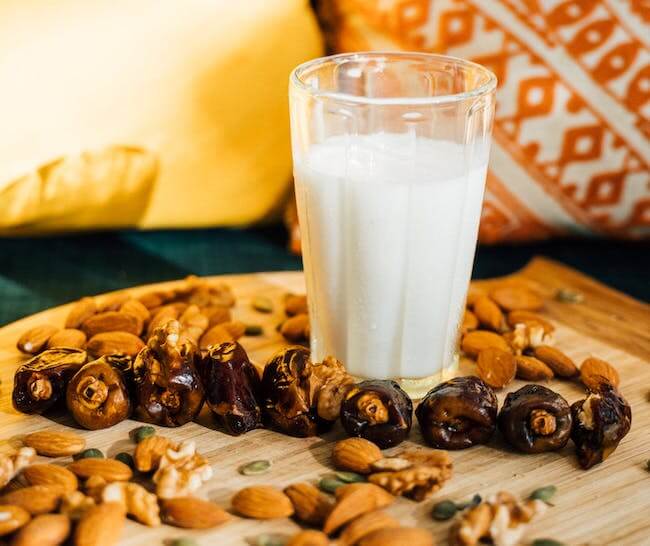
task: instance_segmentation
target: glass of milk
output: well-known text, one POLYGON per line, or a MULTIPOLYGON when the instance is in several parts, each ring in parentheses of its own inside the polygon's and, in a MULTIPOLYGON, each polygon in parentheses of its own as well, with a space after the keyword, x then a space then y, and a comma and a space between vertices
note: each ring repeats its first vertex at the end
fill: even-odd
POLYGON ((316 362, 330 354, 341 360, 352 374, 360 378, 395 379, 414 397, 422 396, 430 387, 452 374, 457 365, 457 338, 474 256, 488 160, 496 78, 487 68, 458 58, 428 54, 371 52, 339 55, 313 60, 296 68, 290 78, 291 126, 295 181, 311 327, 311 349, 316 362))

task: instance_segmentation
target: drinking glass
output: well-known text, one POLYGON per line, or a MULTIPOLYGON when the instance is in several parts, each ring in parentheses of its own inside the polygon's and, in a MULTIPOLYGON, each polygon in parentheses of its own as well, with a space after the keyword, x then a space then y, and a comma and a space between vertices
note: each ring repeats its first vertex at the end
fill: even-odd
POLYGON ((339 358, 357 378, 395 379, 413 396, 422 396, 432 385, 448 377, 458 365, 457 340, 475 249, 488 160, 496 79, 485 67, 462 59, 431 54, 370 52, 338 55, 317 59, 298 66, 290 76, 290 106, 294 174, 309 310, 313 358, 316 362, 329 355, 339 358))

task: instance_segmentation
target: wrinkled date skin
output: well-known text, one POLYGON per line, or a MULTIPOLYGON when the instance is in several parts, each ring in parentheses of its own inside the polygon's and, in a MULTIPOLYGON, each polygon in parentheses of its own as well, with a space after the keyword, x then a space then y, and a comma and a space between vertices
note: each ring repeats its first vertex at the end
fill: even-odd
POLYGON ((250 361, 243 347, 235 342, 229 342, 211 347, 200 361, 199 370, 206 395, 206 401, 212 411, 217 422, 231 434, 238 435, 260 427, 261 423, 261 410, 258 402, 260 395, 260 379, 257 370, 250 361))
POLYGON ((131 404, 128 391, 120 371, 112 366, 108 359, 101 358, 83 366, 73 377, 68 384, 66 398, 67 406, 77 423, 90 430, 103 429, 119 423, 129 416, 131 409, 131 404))
POLYGON ((348 435, 362 437, 373 442, 383 449, 399 444, 407 437, 411 429, 413 404, 411 400, 395 381, 387 380, 369 380, 357 384, 348 391, 341 407, 341 422, 348 435))
POLYGON ((455 378, 437 385, 422 400, 415 411, 424 440, 430 445, 438 449, 455 450, 468 448, 474 445, 487 443, 495 432, 498 407, 497 399, 491 387, 477 377, 469 376, 455 378))
POLYGON ((508 443, 519 450, 526 453, 539 453, 561 449, 566 445, 569 439, 573 420, 568 403, 561 395, 541 385, 529 384, 514 392, 507 395, 499 416, 499 429, 508 443))
POLYGON ((292 436, 303 437, 312 436, 330 427, 332 422, 318 416, 316 394, 320 386, 320 382, 313 372, 314 366, 310 359, 310 351, 302 346, 290 346, 273 356, 264 369, 262 380, 263 419, 266 425, 279 431, 292 436))
POLYGON ((180 426, 192 420, 200 411, 204 398, 204 393, 196 368, 197 348, 190 340, 180 338, 180 324, 174 320, 155 330, 147 345, 136 357, 133 367, 135 380, 137 387, 137 398, 135 410, 136 418, 143 421, 170 427, 180 426))
POLYGON ((583 469, 587 469, 602 462, 615 450, 622 439, 630 431, 632 416, 630 406, 614 386, 608 383, 602 383, 597 391, 590 393, 587 398, 576 402, 570 408, 573 416, 573 428, 570 436, 575 444, 579 462, 583 469))
POLYGON ((44 351, 19 367, 15 373, 12 397, 14 408, 24 413, 43 413, 54 407, 60 401, 65 400, 66 388, 68 382, 87 360, 87 353, 81 349, 65 348, 57 348, 44 351))

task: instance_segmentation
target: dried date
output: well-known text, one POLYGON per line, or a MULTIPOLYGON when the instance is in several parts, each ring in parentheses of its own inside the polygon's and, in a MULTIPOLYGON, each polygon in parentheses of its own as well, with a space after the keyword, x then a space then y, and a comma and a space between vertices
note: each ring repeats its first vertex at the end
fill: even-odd
POLYGON ((411 429, 413 408, 411 400, 395 381, 387 380, 369 380, 360 383, 352 387, 347 393, 341 407, 341 422, 348 435, 362 437, 377 444, 382 449, 397 445, 407 437, 411 429))
POLYGON ((238 435, 261 426, 261 411, 259 403, 260 395, 260 376, 242 346, 235 342, 227 342, 215 346, 211 346, 200 361, 199 371, 206 394, 206 401, 212 411, 217 422, 231 434, 238 435))
POLYGON ((200 411, 204 398, 204 392, 196 368, 197 351, 195 345, 187 339, 181 339, 179 321, 171 320, 153 332, 146 347, 137 355, 133 365, 134 377, 137 388, 135 414, 138 419, 148 422, 171 427, 179 426, 192 420, 200 411))
POLYGON ((80 349, 68 348, 57 348, 44 351, 19 367, 15 373, 12 397, 14 407, 24 413, 44 413, 65 398, 67 383, 86 361, 87 357, 86 352, 80 349))
POLYGON ((491 387, 478 377, 468 376, 455 378, 437 385, 425 396, 416 409, 416 415, 425 441, 430 445, 439 449, 464 449, 474 445, 488 443, 496 428, 497 408, 497 399, 491 387))
POLYGON ((565 446, 570 436, 572 421, 571 411, 567 402, 561 395, 541 385, 529 384, 514 392, 507 395, 499 416, 499 429, 508 443, 525 453, 536 453, 557 450, 565 446))

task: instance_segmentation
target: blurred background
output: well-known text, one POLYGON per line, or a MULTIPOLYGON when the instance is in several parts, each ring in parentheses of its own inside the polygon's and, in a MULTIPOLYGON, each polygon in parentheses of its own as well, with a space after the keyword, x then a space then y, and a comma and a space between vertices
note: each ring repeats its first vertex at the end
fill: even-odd
POLYGON ((301 268, 300 235, 293 203, 287 93, 288 74, 298 63, 329 53, 367 50, 412 50, 452 54, 479 62, 493 70, 499 79, 493 144, 474 275, 481 278, 506 274, 523 266, 534 254, 555 258, 637 298, 650 302, 650 7, 640 0, 491 0, 245 0, 187 0, 181 5, 170 0, 57 0, 4 0, 0 5, 0 261, 0 325, 45 308, 91 294, 185 276, 301 268))

